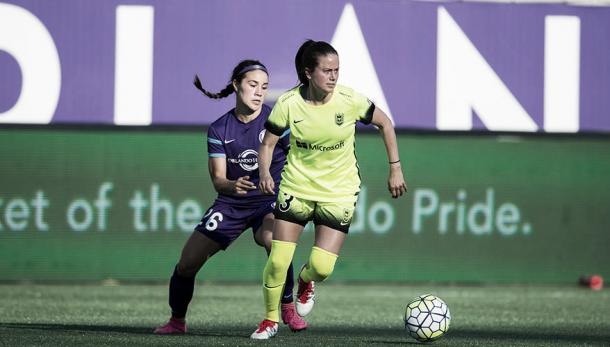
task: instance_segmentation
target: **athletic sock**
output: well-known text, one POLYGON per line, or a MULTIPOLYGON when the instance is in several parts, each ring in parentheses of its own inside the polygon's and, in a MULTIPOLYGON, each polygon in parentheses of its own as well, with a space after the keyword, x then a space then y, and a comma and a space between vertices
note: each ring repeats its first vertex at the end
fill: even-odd
POLYGON ((293 302, 293 298, 294 278, 293 263, 291 262, 286 274, 286 278, 282 295, 281 302, 282 303, 289 303, 293 302))
POLYGON ((195 281, 195 277, 189 277, 181 276, 177 271, 177 265, 170 280, 169 293, 169 304, 172 310, 172 317, 178 319, 184 319, 186 315, 188 307, 193 295, 195 281))
POLYGON ((266 312, 266 319, 279 323, 279 306, 286 278, 286 273, 290 265, 296 247, 296 243, 276 240, 272 240, 272 248, 263 273, 263 294, 266 312))

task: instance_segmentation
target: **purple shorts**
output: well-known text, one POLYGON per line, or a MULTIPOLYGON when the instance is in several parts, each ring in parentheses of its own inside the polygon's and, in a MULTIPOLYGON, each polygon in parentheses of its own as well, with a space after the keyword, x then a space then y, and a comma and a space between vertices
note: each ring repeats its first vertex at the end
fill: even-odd
POLYGON ((252 207, 245 207, 235 206, 225 203, 216 201, 206 212, 201 221, 195 228, 195 229, 211 239, 219 243, 223 251, 246 230, 251 227, 254 234, 261 226, 264 217, 273 212, 275 200, 260 205, 256 205, 252 207))

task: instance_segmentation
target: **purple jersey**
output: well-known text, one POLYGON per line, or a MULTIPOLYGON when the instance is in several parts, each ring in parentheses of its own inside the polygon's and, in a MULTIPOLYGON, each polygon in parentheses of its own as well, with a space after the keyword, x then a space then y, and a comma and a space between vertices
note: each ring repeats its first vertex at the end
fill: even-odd
MULTIPOLYGON (((237 119, 234 108, 212 123, 209 128, 207 141, 208 149, 208 156, 212 158, 225 158, 227 166, 226 179, 233 180, 243 176, 250 176, 250 180, 257 186, 259 182, 258 163, 258 150, 265 132, 265 123, 271 111, 270 107, 263 105, 261 112, 257 118, 248 123, 244 123, 237 119)), ((286 160, 286 155, 289 148, 289 129, 281 135, 274 150, 270 168, 270 172, 275 182, 276 187, 279 187, 282 169, 286 160)), ((275 200, 275 196, 264 195, 257 189, 248 192, 246 196, 236 196, 220 194, 216 201, 237 205, 251 205, 275 200)))

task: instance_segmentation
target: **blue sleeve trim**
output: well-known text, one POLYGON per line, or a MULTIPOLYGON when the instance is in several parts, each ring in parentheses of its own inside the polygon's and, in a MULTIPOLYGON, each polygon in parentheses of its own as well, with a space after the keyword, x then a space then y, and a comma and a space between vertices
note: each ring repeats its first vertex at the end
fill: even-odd
POLYGON ((214 158, 225 158, 226 156, 226 154, 222 153, 209 153, 208 156, 214 158))
POLYGON ((280 137, 280 138, 284 138, 286 136, 290 134, 290 129, 287 129, 280 137))
POLYGON ((221 141, 217 139, 212 138, 208 138, 208 142, 215 144, 222 145, 222 141, 221 141))

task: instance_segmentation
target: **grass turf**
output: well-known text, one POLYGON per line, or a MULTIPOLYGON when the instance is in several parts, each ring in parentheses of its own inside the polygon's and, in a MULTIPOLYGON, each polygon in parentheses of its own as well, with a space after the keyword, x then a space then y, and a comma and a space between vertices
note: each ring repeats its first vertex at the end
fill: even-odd
POLYGON ((252 284, 233 284, 227 285, 200 283, 196 288, 194 299, 189 310, 189 334, 182 336, 155 336, 150 332, 168 318, 166 285, 126 285, 114 286, 92 285, 0 285, 0 346, 40 345, 59 346, 66 345, 93 346, 142 345, 176 346, 195 345, 218 346, 368 346, 417 345, 405 332, 402 315, 409 300, 417 295, 432 292, 447 301, 452 314, 451 327, 448 334, 431 345, 440 346, 610 346, 610 290, 595 292, 575 287, 545 286, 451 286, 427 285, 364 285, 326 284, 318 286, 316 307, 307 319, 311 327, 305 332, 291 333, 286 326, 281 326, 277 337, 269 341, 253 341, 248 338, 262 317, 262 295, 260 286, 252 284))

